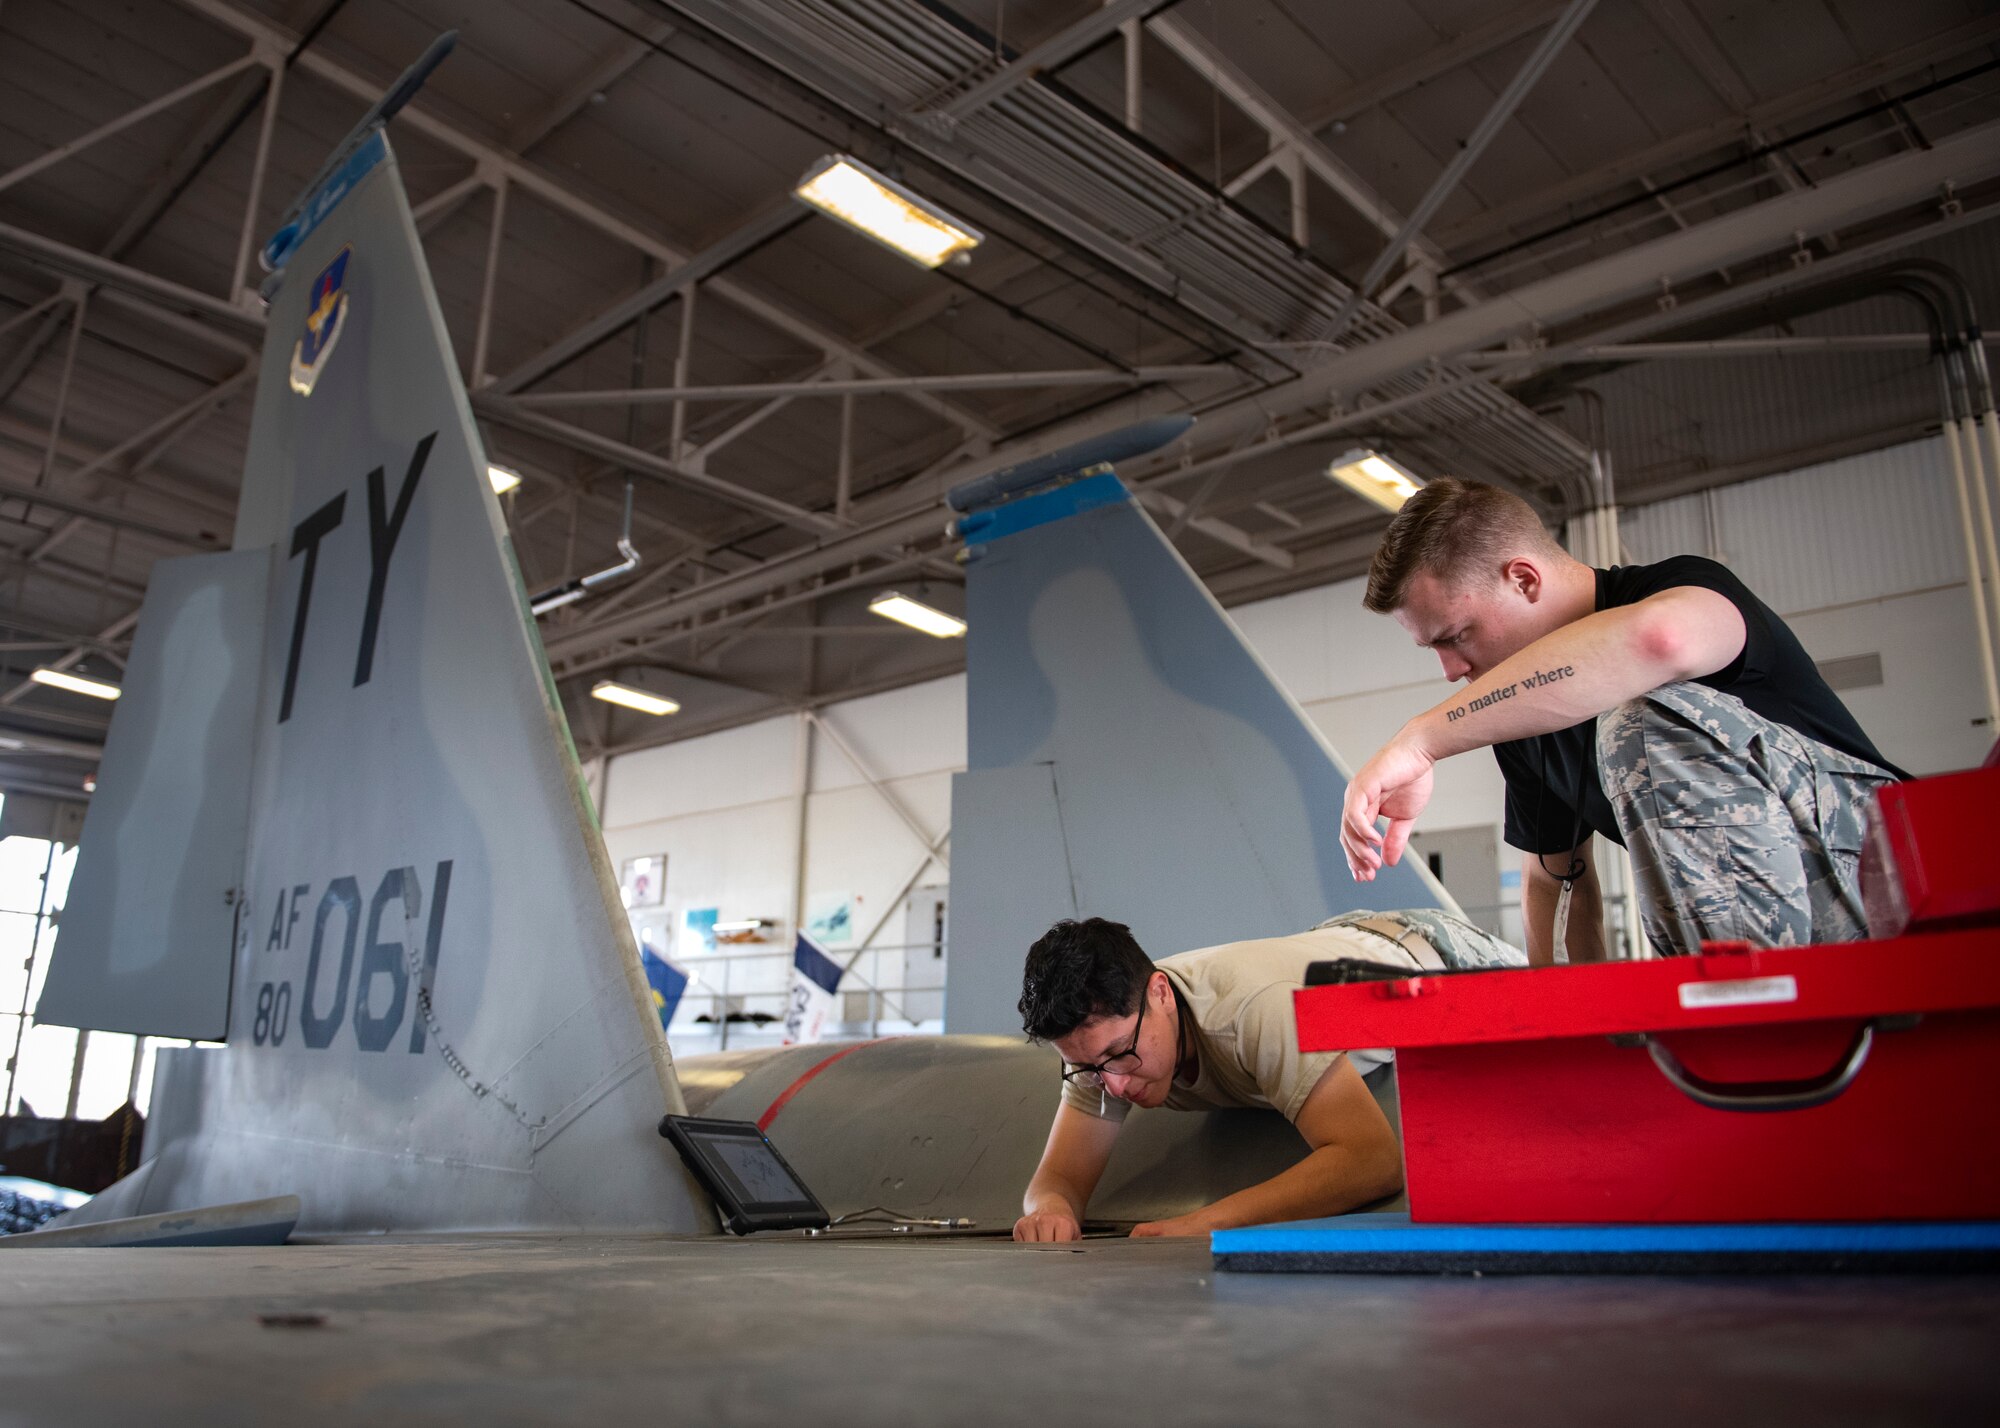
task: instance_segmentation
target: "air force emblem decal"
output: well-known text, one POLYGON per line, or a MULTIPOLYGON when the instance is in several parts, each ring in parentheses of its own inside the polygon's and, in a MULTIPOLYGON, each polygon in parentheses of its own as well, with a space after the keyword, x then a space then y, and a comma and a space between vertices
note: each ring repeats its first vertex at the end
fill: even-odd
POLYGON ((309 396, 342 331, 349 307, 349 296, 344 287, 345 270, 351 253, 351 247, 344 247, 313 282, 304 332, 294 347, 290 365, 290 387, 299 394, 309 396))

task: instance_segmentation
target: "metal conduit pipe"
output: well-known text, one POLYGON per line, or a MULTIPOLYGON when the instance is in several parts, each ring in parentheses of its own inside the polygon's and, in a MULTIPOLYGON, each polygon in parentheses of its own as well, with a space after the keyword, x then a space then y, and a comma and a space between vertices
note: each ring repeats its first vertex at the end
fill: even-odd
MULTIPOLYGON (((1961 351, 1953 350, 1945 354, 1946 387, 1953 407, 1946 438, 1951 442, 1955 469, 1962 469, 1964 481, 1971 494, 1968 515, 1978 536, 1976 556, 1981 562, 1975 592, 1983 583, 1985 599, 1981 602, 1982 623, 1990 637, 1988 665, 2000 664, 2000 548, 1996 548, 1994 502, 1989 493, 1978 425, 1973 415, 1976 402, 1968 366, 1961 351)), ((2000 701, 1988 714, 2000 722, 2000 701)))
MULTIPOLYGON (((1972 498, 1963 513, 1978 536, 1976 555, 1968 532, 1969 567, 1975 558, 1981 563, 1978 579, 1968 578, 1979 601, 1979 619, 1986 645, 1982 673, 2000 665, 2000 541, 1996 541, 1995 520, 2000 511, 2000 448, 1982 452, 1982 426, 1990 424, 1993 397, 1983 349, 1983 339, 1970 289, 1956 271, 1934 260, 1913 259, 1894 266, 1895 280, 1907 290, 1923 290, 1951 314, 1943 356, 1956 468, 1961 467, 1972 498)), ((1995 679, 1995 689, 1989 692, 1989 729, 2000 725, 2000 679, 1995 679)))
POLYGON ((1704 338, 1767 325, 1777 320, 1825 311, 1872 297, 1894 297, 1913 303, 1924 317, 1938 363, 1941 397, 1941 430, 1959 502, 1985 701, 1991 726, 2000 729, 2000 540, 1996 540, 1995 519, 2000 512, 2000 488, 1989 495, 1989 478, 2000 482, 2000 420, 1983 420, 1994 409, 1981 332, 1968 287, 1954 270, 1933 260, 1904 258, 1846 273, 1828 282, 1786 294, 1695 328, 1704 338), (1994 428, 1993 442, 1986 443, 1984 427, 1994 428), (1983 461, 1982 444, 1993 454, 1983 461))
POLYGON ((1978 547, 1975 538, 1974 512, 1968 489, 1968 478, 1955 421, 1953 383, 1941 362, 1939 370, 1943 401, 1947 415, 1942 434, 1951 466, 1959 510, 1967 564, 1967 580, 1972 599, 1989 729, 2000 727, 2000 679, 1996 679, 1995 661, 1978 547))
POLYGON ((551 588, 531 597, 530 610, 536 617, 576 602, 599 589, 621 580, 639 568, 643 559, 631 539, 634 501, 634 481, 628 476, 625 486, 622 529, 616 544, 621 560, 611 566, 551 588))

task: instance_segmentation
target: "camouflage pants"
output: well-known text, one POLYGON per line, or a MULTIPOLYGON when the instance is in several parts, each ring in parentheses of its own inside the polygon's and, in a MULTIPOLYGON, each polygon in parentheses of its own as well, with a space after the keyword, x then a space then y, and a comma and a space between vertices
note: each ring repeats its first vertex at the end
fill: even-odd
POLYGON ((1400 944, 1401 940, 1390 927, 1415 933, 1430 945, 1448 969, 1461 969, 1526 965, 1525 953, 1461 918, 1433 909, 1404 909, 1381 912, 1359 911, 1342 914, 1316 925, 1314 930, 1332 927, 1358 927, 1400 944))
POLYGON ((1866 936, 1858 873, 1866 804, 1876 788, 1893 779, 1889 772, 1760 716, 1735 697, 1691 682, 1663 686, 1600 716, 1595 740, 1601 780, 1631 855, 1645 932, 1658 954, 1694 954, 1703 941, 1742 940, 1762 947, 1854 940, 1866 936))

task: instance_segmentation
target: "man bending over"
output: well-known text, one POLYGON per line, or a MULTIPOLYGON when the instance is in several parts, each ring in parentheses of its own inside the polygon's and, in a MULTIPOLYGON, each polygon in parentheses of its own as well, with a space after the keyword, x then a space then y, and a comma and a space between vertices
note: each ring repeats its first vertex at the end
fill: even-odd
MULTIPOLYGON (((1299 935, 1226 944, 1151 961, 1124 925, 1097 918, 1057 922, 1028 952, 1019 1007, 1030 1038, 1053 1044, 1064 1059, 1061 1098, 1047 1146, 1028 1188, 1016 1240, 1056 1241, 1078 1239, 1086 1209, 1131 1107, 1197 1110, 1248 1107, 1275 1109, 1292 1122, 1310 1148, 1304 1159, 1278 1175, 1188 1214, 1137 1226, 1135 1236, 1196 1235, 1223 1228, 1336 1214, 1380 1199, 1402 1188, 1400 1149, 1393 1131, 1348 1052, 1300 1052, 1292 998, 1311 962, 1347 957, 1414 969, 1522 965, 1522 954, 1457 918, 1425 909, 1404 912, 1348 914, 1299 935)), ((1387 1053, 1362 1053, 1378 1063, 1387 1053)))
POLYGON ((1505 841, 1524 852, 1523 919, 1528 955, 1538 966, 1553 961, 1565 920, 1572 961, 1603 956, 1598 887, 1588 848, 1593 830, 1630 850, 1646 935, 1660 954, 1695 954, 1703 941, 1745 940, 1760 947, 1851 940, 1867 935, 1857 879, 1866 801, 1881 784, 1904 776, 1885 761, 1782 619, 1719 563, 1682 555, 1650 565, 1593 569, 1567 556, 1522 499, 1489 485, 1445 479, 1428 483, 1393 518, 1370 568, 1364 606, 1393 616, 1463 690, 1412 720, 1350 779, 1340 833, 1352 873, 1363 882, 1400 858, 1442 758, 1491 745, 1506 781, 1505 841))

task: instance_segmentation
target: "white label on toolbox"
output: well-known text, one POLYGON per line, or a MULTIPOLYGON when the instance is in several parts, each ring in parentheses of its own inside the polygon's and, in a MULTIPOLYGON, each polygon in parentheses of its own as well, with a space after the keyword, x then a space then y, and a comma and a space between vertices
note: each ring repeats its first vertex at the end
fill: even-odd
POLYGON ((1795 1002, 1799 998, 1796 977, 1786 975, 1769 977, 1715 981, 1689 981, 1679 985, 1679 1002, 1684 1009, 1795 1002))

